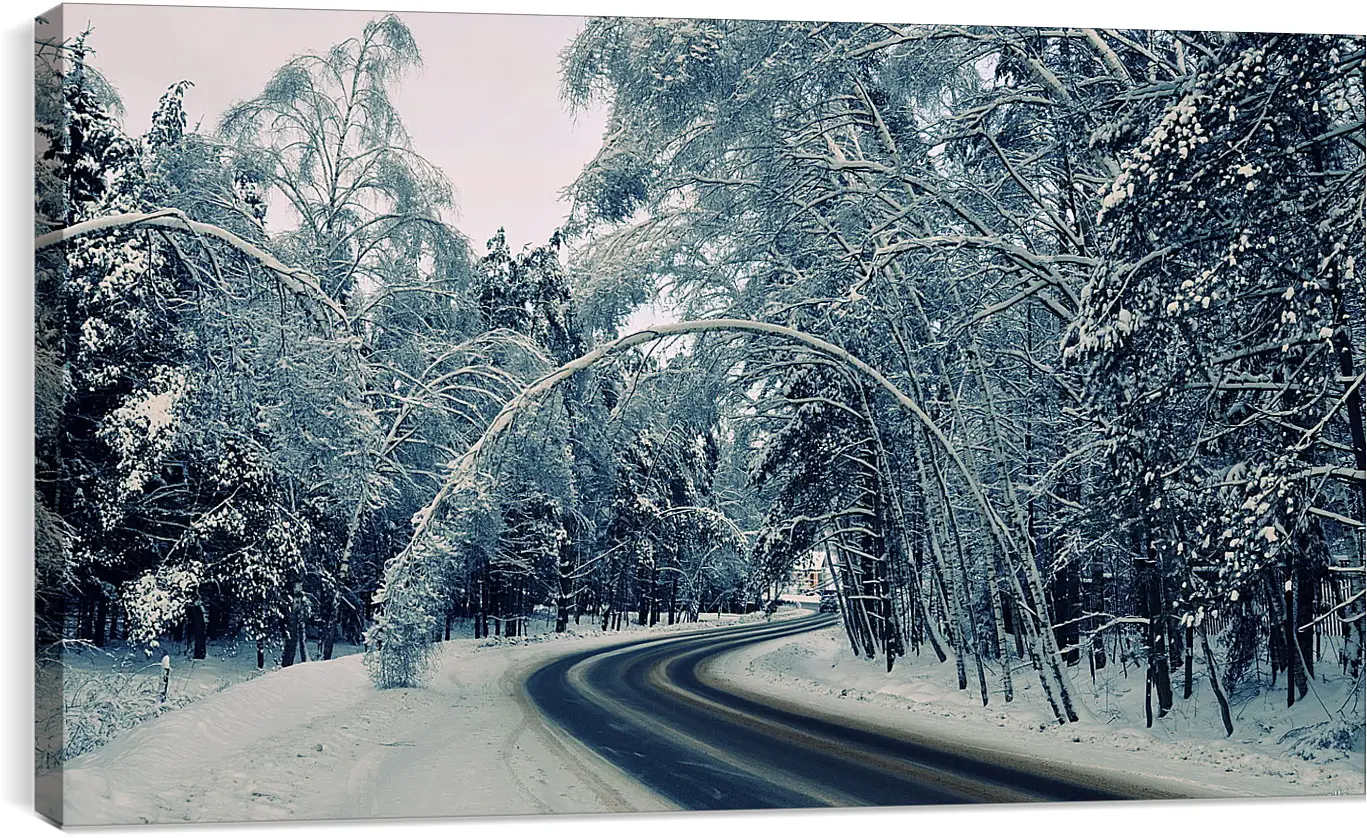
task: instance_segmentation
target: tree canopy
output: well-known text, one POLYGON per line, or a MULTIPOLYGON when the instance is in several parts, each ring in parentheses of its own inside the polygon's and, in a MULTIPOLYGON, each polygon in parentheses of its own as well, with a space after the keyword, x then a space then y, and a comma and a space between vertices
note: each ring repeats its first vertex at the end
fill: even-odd
POLYGON ((86 38, 39 45, 36 347, 39 640, 190 637, 202 656, 205 637, 239 634, 279 652, 281 665, 358 642, 379 687, 420 683, 435 642, 463 631, 479 638, 696 619, 701 611, 761 609, 792 585, 795 570, 824 568, 853 653, 886 667, 952 659, 961 689, 1011 702, 1024 667, 1061 724, 1089 716, 1088 676, 1120 660, 1142 665, 1151 723, 1192 697, 1193 670, 1203 672, 1230 732, 1231 705, 1283 679, 1288 704, 1307 698, 1318 666, 1362 679, 1364 486, 1363 42, 1349 36, 708 20, 593 18, 561 54, 566 102, 607 106, 611 117, 598 153, 566 191, 574 208, 548 243, 514 252, 499 229, 478 256, 448 219, 455 191, 405 130, 396 90, 422 60, 412 32, 391 14, 327 51, 296 56, 206 134, 186 126, 183 80, 170 86, 143 137, 121 130, 108 84, 89 66, 86 38), (681 320, 628 334, 626 322, 644 303, 666 304, 681 320))

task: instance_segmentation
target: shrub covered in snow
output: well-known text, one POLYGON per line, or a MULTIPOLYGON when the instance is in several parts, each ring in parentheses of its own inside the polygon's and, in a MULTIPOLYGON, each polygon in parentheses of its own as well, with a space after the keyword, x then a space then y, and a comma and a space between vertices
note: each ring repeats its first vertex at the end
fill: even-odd
POLYGON ((1288 752, 1305 760, 1324 759, 1329 756, 1345 756, 1355 751, 1362 752, 1364 737, 1364 725, 1359 721, 1336 719, 1332 721, 1324 721, 1289 730, 1278 739, 1278 743, 1287 745, 1288 752))

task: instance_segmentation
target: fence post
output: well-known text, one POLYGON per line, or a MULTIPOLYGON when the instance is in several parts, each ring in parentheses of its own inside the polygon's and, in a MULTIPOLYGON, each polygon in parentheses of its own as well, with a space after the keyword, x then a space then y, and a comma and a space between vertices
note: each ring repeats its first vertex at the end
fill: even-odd
POLYGON ((169 654, 165 654, 161 660, 162 674, 162 680, 161 703, 165 703, 168 695, 169 687, 169 681, 171 670, 171 659, 169 654))

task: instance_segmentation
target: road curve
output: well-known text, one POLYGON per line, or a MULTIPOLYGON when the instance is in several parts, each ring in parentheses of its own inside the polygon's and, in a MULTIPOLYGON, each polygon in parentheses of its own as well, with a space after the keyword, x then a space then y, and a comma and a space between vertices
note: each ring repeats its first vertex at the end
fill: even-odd
POLYGON ((833 616, 815 616, 681 634, 664 639, 632 642, 562 657, 530 674, 526 682, 527 696, 548 720, 658 794, 685 809, 754 809, 987 802, 1072 801, 1177 797, 1178 790, 1148 785, 1132 775, 1080 771, 882 728, 877 729, 790 704, 781 705, 731 690, 706 675, 706 661, 743 645, 831 626, 833 616))

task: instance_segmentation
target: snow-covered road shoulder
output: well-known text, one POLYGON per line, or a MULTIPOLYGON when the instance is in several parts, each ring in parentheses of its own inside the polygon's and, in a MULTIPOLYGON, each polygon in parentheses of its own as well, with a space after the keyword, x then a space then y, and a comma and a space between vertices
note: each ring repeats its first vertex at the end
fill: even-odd
POLYGON ((1362 753, 1329 760, 1306 760, 1276 753, 1257 739, 1166 738, 1144 729, 1092 720, 1057 727, 1037 704, 1029 686, 1021 682, 1016 700, 1007 706, 997 694, 989 707, 982 707, 975 692, 954 689, 952 666, 931 665, 929 656, 899 662, 891 674, 876 663, 853 658, 839 625, 809 633, 750 645, 709 662, 706 677, 743 694, 861 721, 867 725, 911 732, 939 741, 958 741, 969 747, 1044 763, 1103 772, 1119 771, 1152 779, 1184 795, 1200 797, 1364 794, 1362 753))
POLYGON ((380 691, 371 687, 359 655, 292 666, 229 688, 128 731, 103 748, 69 762, 63 772, 39 780, 63 782, 65 825, 393 817, 554 814, 665 810, 673 807, 572 740, 548 728, 526 700, 523 687, 527 673, 559 656, 642 637, 696 629, 707 625, 682 624, 645 631, 537 636, 509 641, 459 640, 441 644, 439 666, 431 683, 423 688, 380 691))

